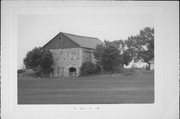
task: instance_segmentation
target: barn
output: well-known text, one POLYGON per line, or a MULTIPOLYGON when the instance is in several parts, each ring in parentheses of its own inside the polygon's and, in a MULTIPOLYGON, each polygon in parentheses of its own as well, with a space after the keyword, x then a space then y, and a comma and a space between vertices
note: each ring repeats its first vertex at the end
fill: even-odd
POLYGON ((55 77, 75 77, 80 75, 80 68, 82 64, 83 63, 87 61, 94 62, 95 62, 95 59, 93 57, 93 51, 96 47, 96 45, 101 44, 102 44, 102 41, 97 38, 82 36, 72 34, 61 32, 58 34, 53 38, 46 44, 43 47, 43 49, 47 49, 51 51, 54 59, 53 70, 54 68, 52 76, 55 77))

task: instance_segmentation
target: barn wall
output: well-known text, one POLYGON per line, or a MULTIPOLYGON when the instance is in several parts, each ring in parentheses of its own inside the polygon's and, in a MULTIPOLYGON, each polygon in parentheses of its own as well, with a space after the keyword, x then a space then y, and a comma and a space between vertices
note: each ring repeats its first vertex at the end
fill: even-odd
POLYGON ((54 77, 68 77, 69 75, 69 68, 72 67, 76 68, 76 73, 78 76, 80 72, 79 71, 80 68, 82 63, 82 49, 80 48, 71 48, 67 49, 51 49, 52 54, 53 52, 54 62, 54 66, 53 64, 54 70, 54 77))
POLYGON ((80 68, 83 62, 87 62, 88 61, 93 62, 96 60, 93 57, 93 53, 92 55, 93 50, 92 49, 82 48, 70 48, 66 49, 50 49, 50 50, 53 54, 54 61, 53 68, 54 68, 53 77, 69 77, 70 75, 69 68, 73 67, 76 68, 76 76, 79 76, 80 74, 80 68))

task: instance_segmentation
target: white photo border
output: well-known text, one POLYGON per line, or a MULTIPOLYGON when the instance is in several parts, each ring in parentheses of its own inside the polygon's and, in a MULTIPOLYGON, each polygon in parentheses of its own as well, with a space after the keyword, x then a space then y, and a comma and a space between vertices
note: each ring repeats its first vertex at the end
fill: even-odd
MULTIPOLYGON (((163 66, 168 62, 165 58, 169 56, 173 56, 177 58, 179 54, 170 55, 173 51, 177 51, 179 48, 172 50, 171 48, 167 53, 166 46, 169 45, 173 48, 173 46, 177 46, 177 37, 178 37, 177 28, 175 31, 175 40, 176 43, 169 43, 168 39, 166 38, 167 34, 167 28, 166 28, 168 20, 163 18, 167 18, 167 13, 164 12, 170 8, 168 15, 172 13, 171 9, 175 9, 172 7, 177 7, 176 3, 148 2, 114 2, 62 2, 56 2, 58 1, 48 2, 20 2, 2 2, 2 22, 1 20, 2 28, 2 47, 2 63, 1 67, 2 75, 2 99, 1 103, 2 107, 2 118, 15 119, 23 119, 27 117, 34 119, 45 118, 43 119, 50 118, 58 119, 60 118, 64 119, 79 118, 103 118, 115 118, 132 119, 136 118, 141 119, 162 119, 166 118, 166 108, 168 108, 168 105, 172 98, 168 98, 166 101, 167 96, 165 92, 169 89, 176 92, 179 90, 172 86, 178 86, 174 83, 177 81, 178 77, 173 75, 179 73, 175 70, 174 72, 167 70, 171 72, 166 71, 167 66, 163 66), (155 44, 155 67, 154 90, 154 103, 150 104, 86 104, 76 105, 72 104, 68 105, 60 104, 56 105, 47 104, 49 105, 18 105, 17 96, 17 30, 18 24, 17 26, 18 15, 51 14, 55 15, 58 14, 58 9, 62 9, 63 7, 76 8, 98 7, 101 8, 115 8, 130 9, 130 12, 137 12, 150 13, 154 15, 155 44), (174 80, 170 82, 168 75, 172 76, 174 80), (168 87, 169 84, 172 87, 168 87)), ((173 68, 180 70, 176 65, 169 66, 171 70, 173 68)), ((169 96, 175 97, 174 92, 170 92, 169 96)), ((173 98, 175 104, 177 104, 177 100, 173 98)), ((173 61, 170 57, 168 60, 173 61)), ((178 64, 178 61, 174 61, 174 62, 178 64)), ((175 23, 173 26, 179 23, 175 23)))

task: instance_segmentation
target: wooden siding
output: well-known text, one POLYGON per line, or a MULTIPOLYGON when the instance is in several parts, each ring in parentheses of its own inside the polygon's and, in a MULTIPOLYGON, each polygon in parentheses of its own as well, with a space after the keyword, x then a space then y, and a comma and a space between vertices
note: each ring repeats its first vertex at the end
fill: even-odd
POLYGON ((61 47, 61 38, 59 33, 58 35, 57 35, 50 41, 45 45, 44 44, 43 49, 60 49, 61 47))
POLYGON ((59 49, 74 48, 79 48, 80 46, 73 41, 71 40, 61 33, 57 35, 50 41, 45 45, 44 44, 43 49, 59 49))
POLYGON ((80 46, 68 38, 64 35, 63 34, 61 35, 62 41, 62 47, 63 49, 70 48, 79 48, 80 46))

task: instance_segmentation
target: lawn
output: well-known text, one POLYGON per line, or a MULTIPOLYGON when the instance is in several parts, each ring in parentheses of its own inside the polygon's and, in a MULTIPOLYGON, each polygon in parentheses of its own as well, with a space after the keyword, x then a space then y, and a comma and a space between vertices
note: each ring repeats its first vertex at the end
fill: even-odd
POLYGON ((18 77, 18 104, 116 104, 121 103, 119 104, 126 103, 154 103, 154 71, 137 71, 129 75, 123 73, 119 74, 107 74, 92 76, 83 77, 54 79, 56 78, 49 79, 51 78, 44 78, 18 77))

